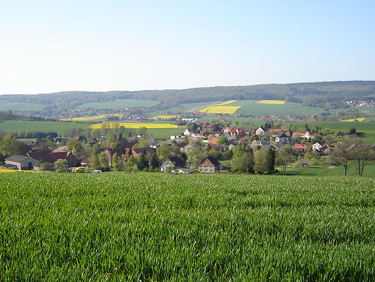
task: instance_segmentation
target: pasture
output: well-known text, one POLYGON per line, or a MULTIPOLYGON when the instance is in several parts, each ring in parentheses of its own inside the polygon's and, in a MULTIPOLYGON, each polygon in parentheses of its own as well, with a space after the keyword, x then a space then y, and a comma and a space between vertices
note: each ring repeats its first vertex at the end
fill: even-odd
POLYGON ((56 132, 60 135, 64 135, 64 131, 70 128, 84 128, 88 126, 88 124, 77 123, 71 122, 66 122, 34 121, 20 121, 8 120, 6 121, 0 121, 0 130, 5 132, 28 131, 49 131, 56 132))
POLYGON ((118 100, 103 102, 99 102, 89 103, 83 104, 77 107, 77 109, 93 108, 94 109, 122 109, 127 108, 142 107, 146 107, 146 108, 155 106, 155 105, 159 104, 159 102, 155 100, 148 100, 126 99, 118 99, 118 100))
POLYGON ((1 220, 0 225, 0 270, 1 280, 8 281, 74 280, 107 281, 355 281, 373 281, 375 277, 374 243, 375 239, 375 179, 367 178, 295 177, 232 175, 172 175, 153 173, 125 174, 121 173, 87 174, 36 174, 16 173, 12 174, 1 174, 0 199, 1 220))
POLYGON ((37 111, 42 110, 45 106, 45 105, 33 103, 25 103, 7 102, 0 102, 0 111, 9 111, 7 110, 16 111, 37 111))
POLYGON ((250 114, 253 116, 263 116, 274 115, 282 117, 286 117, 286 116, 295 114, 298 115, 306 115, 310 116, 314 114, 320 114, 325 112, 324 108, 310 107, 303 106, 299 103, 286 102, 285 104, 281 104, 273 103, 274 104, 266 103, 258 103, 261 101, 255 100, 239 100, 231 104, 231 106, 243 106, 235 113, 240 114, 250 114))
POLYGON ((145 123, 141 123, 133 122, 135 123, 117 122, 106 122, 108 123, 103 123, 95 124, 91 125, 90 128, 95 129, 103 128, 104 125, 104 127, 109 126, 107 127, 112 128, 123 127, 133 129, 138 129, 143 127, 149 129, 178 129, 178 126, 174 124, 166 123, 157 123, 151 122, 145 123))
POLYGON ((315 125, 319 126, 324 130, 322 131, 328 130, 332 132, 338 132, 340 131, 344 133, 349 131, 353 126, 356 130, 356 132, 362 134, 362 137, 367 141, 371 143, 375 143, 375 123, 373 122, 367 122, 367 119, 361 122, 342 122, 338 121, 334 122, 305 122, 293 123, 295 124, 297 128, 301 128, 302 129, 307 124, 311 129, 315 125))

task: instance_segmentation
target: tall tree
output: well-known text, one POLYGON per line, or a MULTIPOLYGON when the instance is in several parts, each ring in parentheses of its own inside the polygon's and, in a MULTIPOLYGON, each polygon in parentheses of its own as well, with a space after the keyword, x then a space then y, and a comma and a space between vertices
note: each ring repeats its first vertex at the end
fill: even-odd
POLYGON ((267 159, 268 149, 262 148, 254 152, 254 170, 259 174, 263 174, 267 171, 268 167, 267 159))
POLYGON ((18 154, 19 153, 19 149, 16 138, 9 134, 8 134, 1 138, 0 139, 0 154, 3 155, 4 158, 8 157, 14 154, 18 154))
POLYGON ((108 162, 105 152, 101 152, 98 156, 98 159, 100 167, 102 170, 107 171, 109 167, 108 164, 108 162))
POLYGON ((360 138, 352 138, 346 137, 344 138, 343 138, 338 142, 336 147, 327 158, 327 162, 330 164, 335 165, 342 165, 344 169, 344 175, 347 175, 347 171, 349 162, 351 155, 349 150, 352 145, 356 143, 361 143, 360 138))
POLYGON ((168 143, 164 142, 165 143, 161 143, 159 147, 156 149, 156 153, 158 157, 161 162, 165 161, 167 158, 171 156, 172 150, 168 143))
POLYGON ((349 149, 349 159, 354 161, 354 162, 358 176, 362 176, 363 174, 364 169, 368 164, 371 161, 375 159, 375 153, 372 149, 370 145, 364 142, 363 140, 357 139, 358 142, 352 145, 349 149))
POLYGON ((69 168, 69 167, 68 163, 66 159, 59 159, 55 162, 55 166, 56 172, 61 173, 67 172, 69 168))
POLYGON ((123 167, 121 156, 119 156, 116 152, 114 155, 113 153, 112 160, 112 167, 116 169, 117 171, 121 171, 122 169, 122 165, 123 167))
POLYGON ((294 154, 293 148, 289 145, 284 145, 286 146, 282 146, 278 151, 277 158, 277 163, 282 169, 283 174, 284 176, 287 169, 290 165, 294 157, 293 152, 294 154))
POLYGON ((244 172, 249 173, 253 171, 253 168, 254 162, 252 153, 248 152, 243 144, 240 144, 233 149, 233 157, 231 162, 232 168, 233 171, 238 172, 244 172))

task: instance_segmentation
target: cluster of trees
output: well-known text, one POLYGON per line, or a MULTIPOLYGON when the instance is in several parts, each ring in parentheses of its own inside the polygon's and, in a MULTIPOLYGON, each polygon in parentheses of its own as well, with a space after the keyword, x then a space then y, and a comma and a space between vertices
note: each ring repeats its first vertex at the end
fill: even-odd
POLYGON ((236 146, 233 150, 233 157, 231 163, 232 167, 232 171, 236 172, 253 173, 261 174, 270 173, 274 172, 276 164, 282 167, 283 174, 285 174, 286 169, 290 166, 291 162, 295 159, 295 152, 290 145, 283 146, 280 150, 276 151, 273 149, 261 148, 255 151, 247 150, 243 144, 236 146))
POLYGON ((28 130, 24 131, 20 131, 14 132, 14 136, 21 139, 24 138, 36 138, 34 139, 41 138, 45 138, 49 137, 50 138, 54 138, 58 137, 58 134, 56 132, 46 131, 31 131, 28 130))
POLYGON ((337 144, 336 149, 327 157, 327 162, 333 165, 338 165, 343 166, 344 170, 344 175, 346 175, 350 164, 354 163, 358 175, 362 177, 364 169, 371 161, 375 160, 375 152, 373 146, 364 141, 362 138, 350 136, 341 139, 337 144))
POLYGON ((8 134, 4 136, 0 136, 0 161, 14 154, 18 154, 20 152, 20 148, 18 143, 16 137, 13 136, 9 134, 8 134))

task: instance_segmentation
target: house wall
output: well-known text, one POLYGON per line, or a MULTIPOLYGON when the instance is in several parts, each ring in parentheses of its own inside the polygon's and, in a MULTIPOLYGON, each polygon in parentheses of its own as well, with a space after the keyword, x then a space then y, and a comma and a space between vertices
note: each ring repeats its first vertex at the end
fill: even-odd
POLYGON ((214 173, 215 171, 215 166, 202 165, 200 166, 199 167, 199 172, 208 173, 214 173))

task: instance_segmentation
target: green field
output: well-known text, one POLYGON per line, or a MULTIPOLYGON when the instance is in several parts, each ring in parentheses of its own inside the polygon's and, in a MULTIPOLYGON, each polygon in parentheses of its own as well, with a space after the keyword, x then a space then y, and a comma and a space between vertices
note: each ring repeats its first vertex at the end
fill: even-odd
POLYGON ((360 122, 338 122, 340 121, 332 122, 305 122, 293 123, 295 124, 297 128, 304 128, 306 124, 311 128, 315 125, 316 125, 320 126, 323 130, 324 132, 324 129, 328 129, 332 132, 336 132, 340 131, 344 133, 347 132, 353 127, 355 128, 357 133, 362 133, 363 135, 362 137, 366 139, 366 141, 370 142, 371 143, 375 143, 375 123, 373 122, 369 122, 365 120, 366 121, 360 122))
MULTIPOLYGON (((179 104, 178 107, 173 107, 165 110, 157 111, 149 113, 149 115, 154 116, 166 114, 171 111, 174 111, 182 113, 186 111, 189 111, 195 108, 199 107, 203 108, 210 105, 222 103, 222 101, 213 101, 211 102, 207 102, 191 103, 179 104)), ((196 113, 199 111, 195 111, 196 113)))
POLYGON ((294 114, 301 115, 306 115, 310 116, 314 114, 320 114, 325 112, 324 108, 309 107, 303 106, 299 103, 286 102, 285 105, 260 104, 257 104, 258 100, 240 100, 229 105, 234 106, 243 106, 238 110, 237 110, 236 114, 250 114, 254 116, 262 116, 275 115, 283 117, 294 114))
POLYGON ((151 107, 156 105, 160 103, 159 102, 155 100, 147 100, 127 99, 118 99, 118 100, 106 102, 100 102, 88 103, 78 106, 77 109, 91 108, 98 109, 121 109, 125 108, 142 107, 151 107))
POLYGON ((8 120, 6 121, 0 121, 0 130, 5 132, 28 131, 49 131, 56 132, 60 135, 63 135, 65 130, 72 128, 85 128, 91 124, 85 124, 70 122, 60 122, 26 121, 18 121, 8 120))
POLYGON ((31 103, 19 103, 11 102, 7 102, 5 103, 0 103, 0 111, 9 111, 7 110, 16 111, 37 111, 42 110, 45 106, 46 105, 31 103))
MULTIPOLYGON (((287 170, 286 175, 293 175, 316 176, 344 176, 344 169, 342 166, 330 167, 323 165, 315 166, 310 168, 304 168, 299 166, 297 167, 293 167, 287 170)), ((363 176, 370 177, 375 177, 375 164, 373 163, 367 165, 364 170, 363 176)), ((357 176, 358 173, 354 164, 354 162, 349 162, 347 176, 357 176)))
POLYGON ((0 175, 0 212, 0 274, 3 281, 198 281, 375 281, 374 243, 375 239, 375 180, 370 178, 343 177, 339 178, 225 175, 201 175, 131 174, 112 173, 102 174, 39 174, 14 173, 0 175))

